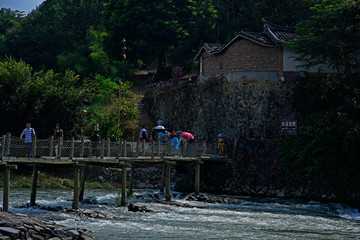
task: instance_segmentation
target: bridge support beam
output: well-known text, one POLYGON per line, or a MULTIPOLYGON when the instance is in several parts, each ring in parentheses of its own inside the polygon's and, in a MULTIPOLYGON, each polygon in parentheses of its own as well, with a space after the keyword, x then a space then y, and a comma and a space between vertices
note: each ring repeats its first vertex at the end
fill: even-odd
POLYGON ((72 208, 75 209, 79 209, 79 192, 80 188, 79 184, 80 180, 80 168, 77 166, 75 166, 74 175, 74 196, 72 208))
POLYGON ((81 173, 80 186, 79 201, 82 201, 84 198, 85 184, 87 176, 87 166, 85 166, 81 168, 81 173))
POLYGON ((3 171, 4 175, 4 179, 3 196, 3 211, 8 213, 9 209, 10 189, 10 170, 13 169, 17 169, 17 165, 5 165, 3 171))
POLYGON ((196 162, 195 169, 195 194, 198 195, 200 194, 200 167, 201 161, 197 161, 199 162, 196 162))
POLYGON ((32 180, 31 193, 30 200, 30 204, 32 205, 36 205, 36 196, 37 190, 38 174, 38 166, 36 165, 33 166, 32 180))
POLYGON ((166 168, 165 166, 166 172, 166 179, 165 183, 166 187, 166 201, 171 201, 170 183, 170 165, 166 164, 166 168))
POLYGON ((164 164, 162 164, 162 172, 160 186, 160 192, 164 192, 165 183, 166 171, 165 173, 166 169, 166 165, 164 164))
POLYGON ((121 164, 122 168, 122 185, 121 202, 121 206, 126 206, 126 196, 127 198, 126 193, 126 168, 127 164, 121 164))
POLYGON ((135 167, 135 163, 131 163, 130 177, 129 188, 129 195, 131 196, 133 193, 134 177, 135 167))

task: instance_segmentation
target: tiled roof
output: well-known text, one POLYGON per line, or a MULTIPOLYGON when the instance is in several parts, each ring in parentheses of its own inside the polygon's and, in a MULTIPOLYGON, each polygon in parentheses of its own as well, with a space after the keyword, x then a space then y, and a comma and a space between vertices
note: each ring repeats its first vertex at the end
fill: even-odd
POLYGON ((292 40, 296 38, 295 29, 284 27, 276 25, 270 23, 265 20, 263 20, 264 24, 264 33, 266 33, 276 45, 280 45, 282 44, 291 42, 292 40))
POLYGON ((216 54, 221 52, 229 46, 236 40, 239 38, 244 38, 264 46, 273 47, 281 46, 282 44, 291 42, 292 40, 296 38, 295 29, 293 29, 272 24, 263 19, 264 26, 264 30, 262 33, 246 32, 241 32, 235 37, 226 44, 221 44, 205 43, 199 51, 193 60, 197 60, 200 56, 202 50, 206 50, 210 54, 216 54))
POLYGON ((258 43, 265 46, 273 46, 273 42, 272 41, 267 35, 267 34, 262 33, 246 32, 240 32, 239 35, 240 36, 242 37, 258 43))
POLYGON ((223 44, 206 43, 205 43, 204 45, 203 45, 205 49, 209 52, 212 52, 217 50, 221 48, 222 46, 223 48, 223 44))

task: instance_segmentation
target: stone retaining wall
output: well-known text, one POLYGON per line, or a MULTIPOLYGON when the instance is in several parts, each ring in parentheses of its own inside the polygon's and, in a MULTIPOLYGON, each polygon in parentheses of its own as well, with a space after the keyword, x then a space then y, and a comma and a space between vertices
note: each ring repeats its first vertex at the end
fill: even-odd
MULTIPOLYGON (((283 83, 280 81, 269 81, 263 80, 257 81, 253 81, 243 78, 238 81, 229 81, 222 77, 218 78, 212 78, 202 82, 199 81, 195 83, 181 84, 165 89, 160 89, 147 92, 143 100, 144 107, 153 120, 162 119, 169 129, 186 131, 193 130, 199 140, 214 141, 218 133, 223 133, 227 139, 233 139, 238 133, 240 127, 248 129, 252 128, 259 129, 264 125, 273 135, 277 134, 275 129, 279 129, 281 120, 287 117, 292 111, 292 96, 295 83, 283 83)), ((145 126, 149 128, 154 126, 145 126)))

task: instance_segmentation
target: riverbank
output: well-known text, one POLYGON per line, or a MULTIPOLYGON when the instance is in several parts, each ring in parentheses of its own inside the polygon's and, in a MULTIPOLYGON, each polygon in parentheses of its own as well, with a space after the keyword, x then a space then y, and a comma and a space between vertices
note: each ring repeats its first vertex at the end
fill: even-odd
MULTIPOLYGON (((40 172, 38 177, 38 188, 53 189, 72 189, 74 184, 73 179, 62 177, 55 176, 46 173, 40 172)), ((31 188, 32 178, 31 174, 25 173, 18 173, 14 171, 11 175, 11 179, 10 188, 31 188)), ((119 187, 119 185, 115 183, 111 182, 103 182, 94 180, 90 180, 86 182, 86 187, 90 189, 115 189, 119 187)), ((3 187, 3 175, 0 178, 0 187, 3 187)))
POLYGON ((95 239, 94 234, 90 231, 85 229, 73 228, 66 228, 62 226, 49 221, 45 221, 22 214, 14 213, 0 212, 0 239, 5 240, 19 239, 23 240, 30 239, 46 240, 49 239, 53 240, 68 239, 90 240, 95 239))

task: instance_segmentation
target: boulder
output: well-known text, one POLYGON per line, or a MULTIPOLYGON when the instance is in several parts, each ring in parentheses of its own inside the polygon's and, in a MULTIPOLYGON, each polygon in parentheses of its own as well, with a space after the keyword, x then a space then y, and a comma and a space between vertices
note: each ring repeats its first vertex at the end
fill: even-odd
POLYGON ((0 232, 2 235, 10 237, 12 239, 17 239, 20 234, 20 230, 8 227, 0 227, 0 232))

